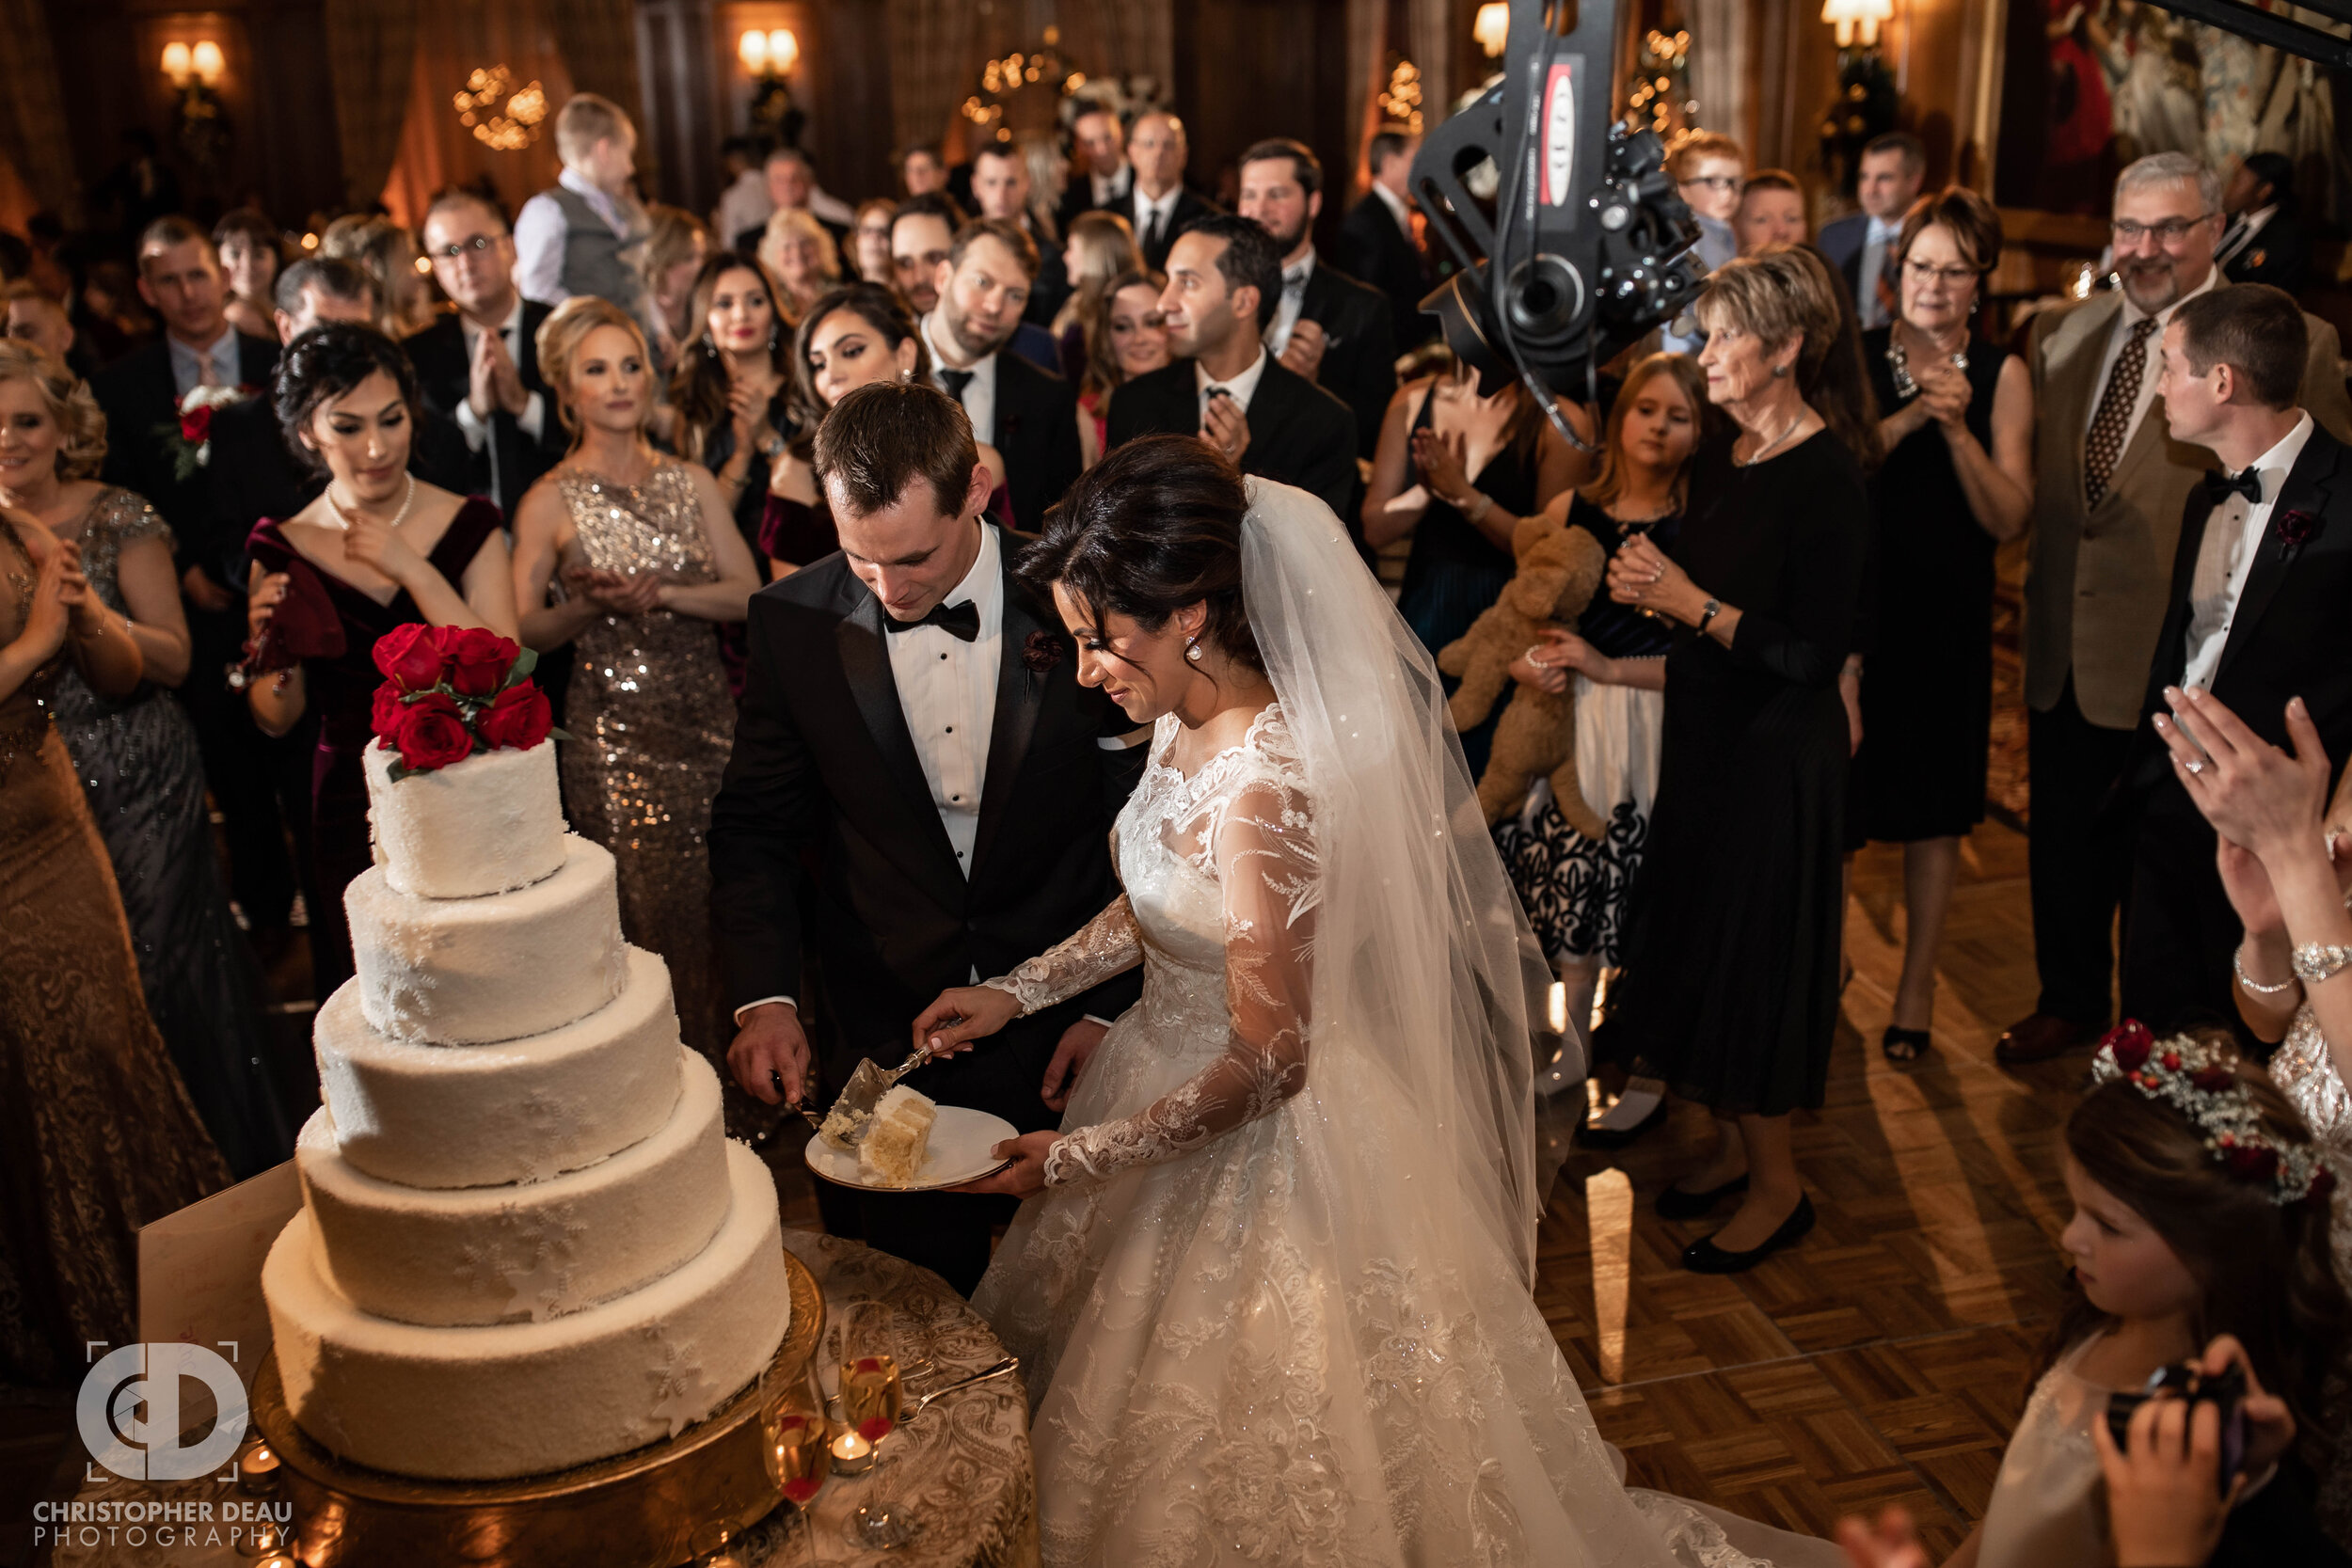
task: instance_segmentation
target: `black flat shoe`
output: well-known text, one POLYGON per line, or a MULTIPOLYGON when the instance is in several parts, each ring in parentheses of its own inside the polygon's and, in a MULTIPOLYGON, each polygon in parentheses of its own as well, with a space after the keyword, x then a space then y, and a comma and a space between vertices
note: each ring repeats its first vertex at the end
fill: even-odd
POLYGON ((1929 1030, 1908 1029, 1889 1025, 1882 1035, 1882 1051, 1888 1060, 1899 1063, 1906 1063, 1917 1060, 1929 1053, 1931 1041, 1929 1030))
POLYGON ((1689 1272, 1708 1275, 1729 1275, 1752 1269, 1773 1253, 1798 1243, 1813 1227, 1817 1218, 1808 1195, 1804 1195, 1788 1219, 1760 1245, 1745 1252, 1730 1252, 1717 1246, 1711 1237, 1693 1243, 1681 1257, 1682 1267, 1689 1272))
POLYGON ((1610 1150, 1625 1148, 1661 1125, 1668 1115, 1668 1102, 1662 1096, 1651 1112, 1630 1129, 1611 1129, 1591 1121, 1581 1125, 1577 1132, 1576 1143, 1585 1148, 1610 1150))
POLYGON ((1663 1191, 1655 1201, 1655 1212, 1662 1218, 1677 1221, 1699 1218, 1709 1212, 1719 1201, 1727 1196, 1745 1193, 1749 1186, 1749 1176, 1743 1175, 1710 1190, 1696 1193, 1671 1186, 1663 1191))

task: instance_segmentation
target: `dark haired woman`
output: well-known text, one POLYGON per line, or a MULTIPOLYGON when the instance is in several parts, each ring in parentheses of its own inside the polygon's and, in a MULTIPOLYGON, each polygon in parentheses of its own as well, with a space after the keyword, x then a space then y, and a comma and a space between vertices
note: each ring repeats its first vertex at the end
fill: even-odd
POLYGON ((1720 1129, 1713 1156, 1658 1200, 1668 1218, 1698 1218, 1726 1196, 1747 1195, 1727 1227, 1686 1250, 1683 1267, 1705 1274, 1741 1271, 1805 1235, 1815 1217, 1795 1168, 1788 1113, 1821 1104, 1837 1015, 1850 721, 1838 686, 1855 632, 1869 528, 1863 464, 1877 457, 1875 416, 1841 323, 1842 290, 1812 251, 1792 247, 1733 261, 1712 275, 1697 309, 1709 336, 1700 358, 1709 403, 1731 417, 1737 438, 1704 447, 1691 481, 1691 506, 1671 560, 1645 538, 1624 545, 1608 565, 1612 596, 1676 623, 1676 646, 1667 658, 1661 768, 1646 859, 1633 891, 1624 964, 1611 1002, 1615 1052, 1635 1070, 1709 1108, 1720 1129))
POLYGON ((399 345, 371 327, 330 324, 303 336, 280 358, 272 398, 288 447, 328 481, 318 498, 291 518, 261 521, 249 536, 248 623, 268 666, 246 689, 257 724, 268 735, 283 736, 309 713, 319 720, 314 773, 310 935, 316 994, 322 1002, 354 972, 342 893, 373 862, 362 752, 372 738, 372 696, 382 680, 371 658, 377 639, 406 622, 485 628, 512 638, 517 626, 501 517, 494 505, 418 481, 405 470, 420 409, 414 372, 399 345), (311 626, 329 617, 340 624, 342 648, 332 655, 310 642, 311 626), (292 600, 297 608, 283 634, 261 641, 280 608, 292 600))
POLYGON ((1874 490, 1876 599, 1886 610, 1861 689, 1864 740, 1852 762, 1860 830, 1867 838, 1904 845, 1905 958, 1882 1050, 1894 1061, 1914 1059, 1929 1047, 1936 961, 1958 868, 1960 840, 1983 818, 1991 709, 1994 547, 2026 529, 2033 496, 2033 395, 2026 365, 1976 328, 1979 308, 2003 243, 1999 217, 1982 196, 1956 187, 1914 204, 1887 257, 1898 281, 1899 308, 1895 321, 1863 336, 1864 356, 1883 417, 1879 429, 1888 454, 1874 490))
POLYGON ((1125 382, 1166 366, 1171 357, 1168 332, 1157 302, 1168 285, 1164 274, 1145 268, 1123 273, 1105 285, 1082 315, 1084 365, 1077 381, 1082 456, 1086 467, 1098 461, 1106 448, 1106 419, 1110 395, 1125 382))
POLYGON ((693 285, 688 325, 696 334, 684 345, 669 385, 670 444, 679 456, 712 471, 746 546, 756 548, 772 465, 783 454, 789 420, 791 328, 783 314, 776 284, 755 259, 730 249, 705 261, 693 285))

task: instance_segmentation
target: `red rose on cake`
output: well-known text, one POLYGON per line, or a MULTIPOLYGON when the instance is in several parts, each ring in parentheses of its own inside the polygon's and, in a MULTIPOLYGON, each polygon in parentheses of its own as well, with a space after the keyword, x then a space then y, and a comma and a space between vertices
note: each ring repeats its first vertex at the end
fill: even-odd
POLYGON ((460 696, 488 697, 500 691, 521 651, 516 642, 485 628, 435 626, 431 635, 445 658, 448 682, 460 696))
POLYGON ((406 694, 396 681, 387 680, 374 693, 372 711, 372 731, 380 739, 390 740, 395 736, 405 711, 404 701, 406 694))
POLYGON ((373 648, 373 661, 378 671, 405 691, 427 691, 441 682, 448 670, 448 659, 435 636, 436 628, 420 622, 401 625, 378 640, 373 648))
POLYGON ((548 736, 552 723, 550 707, 545 693, 528 679, 501 690, 480 714, 476 725, 486 747, 527 750, 539 744, 548 736))
POLYGON ((392 743, 409 770, 430 770, 448 767, 472 754, 473 741, 457 704, 446 694, 429 691, 405 705, 392 743))

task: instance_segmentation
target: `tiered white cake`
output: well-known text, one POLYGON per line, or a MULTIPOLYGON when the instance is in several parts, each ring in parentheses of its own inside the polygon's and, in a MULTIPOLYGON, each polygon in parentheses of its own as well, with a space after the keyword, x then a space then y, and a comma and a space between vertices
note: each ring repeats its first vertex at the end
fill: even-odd
POLYGON ((346 895, 358 972, 321 1009, 313 1037, 326 1103, 303 1129, 295 1154, 307 1205, 275 1243, 262 1274, 288 1404, 303 1430, 345 1459, 398 1474, 458 1481, 545 1474, 677 1434, 759 1375, 782 1340, 789 1309, 773 1180, 755 1155, 723 1137, 718 1076, 682 1045, 664 964, 621 941, 612 856, 563 830, 552 744, 491 752, 393 783, 381 747, 366 753, 378 863, 346 895))

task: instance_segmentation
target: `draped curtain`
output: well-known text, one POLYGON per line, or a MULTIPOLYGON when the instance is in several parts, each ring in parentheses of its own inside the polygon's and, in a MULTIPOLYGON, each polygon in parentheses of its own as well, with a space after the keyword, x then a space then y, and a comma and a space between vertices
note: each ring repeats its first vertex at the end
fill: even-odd
POLYGON ((0 38, 8 39, 8 46, 0 51, 0 154, 39 204, 74 221, 79 217, 74 157, 67 137, 65 114, 57 85, 57 68, 44 8, 35 0, 0 0, 0 38))
POLYGON ((1381 129, 1382 115, 1377 99, 1386 78, 1387 0, 1348 0, 1346 42, 1348 73, 1347 122, 1353 135, 1355 157, 1349 174, 1351 198, 1369 191, 1370 174, 1366 157, 1371 138, 1381 129))
POLYGON ((1745 148, 1755 149, 1756 128, 1751 121, 1748 87, 1755 47, 1754 24, 1749 0, 1688 0, 1692 42, 1690 54, 1690 84, 1697 107, 1696 123, 1739 140, 1745 148))
POLYGON ((412 0, 326 0, 323 12, 348 201, 361 208, 376 200, 394 164, 409 105, 419 8, 412 0))
POLYGON ((562 55, 575 91, 596 92, 613 101, 637 122, 643 122, 634 0, 546 0, 546 10, 557 51, 562 55))

